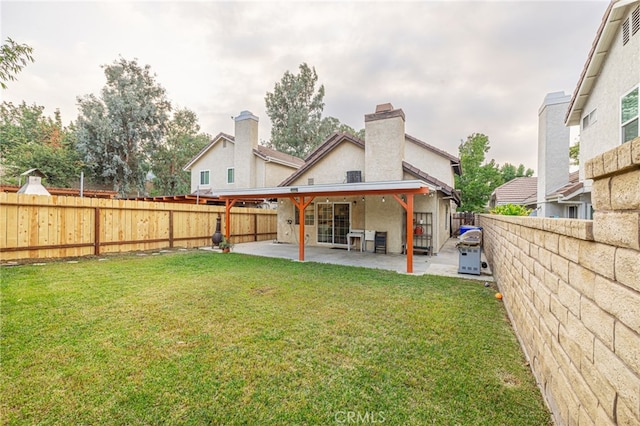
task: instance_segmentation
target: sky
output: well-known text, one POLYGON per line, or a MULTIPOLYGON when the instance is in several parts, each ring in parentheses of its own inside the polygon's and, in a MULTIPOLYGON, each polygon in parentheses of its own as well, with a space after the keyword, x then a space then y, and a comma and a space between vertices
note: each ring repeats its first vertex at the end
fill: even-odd
POLYGON ((106 81, 102 67, 121 58, 138 60, 139 65, 149 65, 174 107, 189 108, 198 114, 202 131, 214 135, 220 132, 234 134, 233 117, 247 109, 259 117, 259 140, 269 141, 271 125, 265 111, 264 99, 287 70, 296 73, 301 62, 314 66, 325 91, 323 116, 333 116, 357 130, 364 128, 364 115, 374 112, 376 105, 389 102, 405 111, 406 133, 457 156, 459 144, 474 132, 488 135, 491 147, 486 159, 537 169, 537 144, 538 110, 547 92, 573 94, 607 5, 607 0, 575 1, 257 1, 0 1, 0 36, 33 46, 34 59, 1 94, 3 101, 42 105, 49 117, 59 108, 64 124, 78 119, 77 97, 99 93, 106 81))

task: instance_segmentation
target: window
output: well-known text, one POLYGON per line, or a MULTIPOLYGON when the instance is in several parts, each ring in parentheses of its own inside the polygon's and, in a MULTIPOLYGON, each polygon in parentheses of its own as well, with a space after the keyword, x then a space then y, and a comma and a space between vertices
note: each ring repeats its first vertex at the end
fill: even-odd
POLYGON ((227 168, 227 183, 229 184, 233 184, 234 182, 234 168, 227 168))
POLYGON ((567 215, 568 218, 578 218, 578 206, 572 205, 574 206, 568 206, 567 215))
POLYGON ((597 118, 596 109, 592 111, 583 118, 582 124, 582 128, 583 130, 589 127, 597 121, 597 118))
POLYGON ((210 183, 210 171, 208 170, 203 170, 201 171, 200 172, 200 185, 209 185, 210 183))
POLYGON ((621 134, 622 144, 638 137, 639 122, 639 115, 638 100, 639 88, 637 87, 622 97, 621 102, 621 134))
MULTIPOLYGON (((315 223, 314 218, 314 205, 310 205, 305 208, 304 215, 305 226, 311 225, 312 227, 315 223)), ((294 206, 294 221, 295 225, 299 225, 299 210, 297 206, 294 206)))

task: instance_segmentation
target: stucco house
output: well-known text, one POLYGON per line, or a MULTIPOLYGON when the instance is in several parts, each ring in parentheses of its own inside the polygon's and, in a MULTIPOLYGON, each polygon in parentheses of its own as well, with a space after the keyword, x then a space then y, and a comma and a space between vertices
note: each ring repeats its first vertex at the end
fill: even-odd
POLYGON ((638 137, 639 131, 639 113, 638 102, 640 79, 640 0, 613 0, 607 8, 575 90, 572 96, 566 113, 565 122, 567 126, 580 126, 580 161, 579 180, 584 183, 585 193, 590 194, 592 181, 586 180, 584 167, 588 160, 638 137))
POLYGON ((258 144, 258 117, 245 110, 234 118, 235 125, 234 136, 223 133, 219 134, 184 166, 183 170, 191 172, 191 193, 203 195, 217 195, 218 191, 275 186, 299 168, 305 162, 301 159, 258 144))
MULTIPOLYGON (((461 174, 460 162, 458 158, 405 133, 405 115, 402 109, 394 109, 390 103, 377 106, 375 113, 365 115, 365 141, 344 133, 335 133, 328 138, 305 159, 304 165, 280 183, 279 187, 305 187, 353 184, 354 188, 369 183, 379 184, 381 188, 395 183, 419 181, 429 189, 429 194, 414 196, 413 223, 407 227, 407 217, 401 204, 388 195, 360 195, 316 197, 304 210, 304 237, 306 245, 313 245, 351 248, 352 241, 347 235, 365 232, 365 249, 373 251, 373 231, 386 232, 386 249, 388 253, 402 253, 406 250, 407 230, 412 229, 413 250, 436 254, 450 236, 450 223, 451 213, 460 202, 459 194, 454 190, 454 174, 461 174)), ((299 243, 299 212, 290 198, 279 198, 278 215, 278 242, 299 243)))

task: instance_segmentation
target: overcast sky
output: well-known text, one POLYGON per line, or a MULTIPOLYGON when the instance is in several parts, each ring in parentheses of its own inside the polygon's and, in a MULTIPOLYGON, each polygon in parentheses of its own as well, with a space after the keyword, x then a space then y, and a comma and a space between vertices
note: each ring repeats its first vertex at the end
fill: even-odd
POLYGON ((324 116, 334 116, 357 130, 364 127, 364 114, 373 113, 377 104, 389 102, 405 111, 407 133, 457 156, 459 142, 474 132, 488 134, 492 145, 488 157, 500 162, 523 163, 537 171, 537 113, 546 93, 558 91, 573 93, 608 2, 603 0, 585 1, 494 1, 318 2, 106 1, 76 2, 46 1, 34 2, 1 0, 1 32, 3 43, 7 37, 34 47, 35 63, 28 65, 2 94, 3 100, 41 104, 50 117, 58 107, 65 123, 77 120, 76 97, 92 93, 97 95, 106 82, 101 65, 113 63, 120 56, 150 65, 174 106, 195 110, 203 131, 215 136, 219 131, 233 134, 233 116, 246 109, 260 117, 260 140, 269 140, 270 124, 265 112, 264 97, 287 70, 295 72, 303 61, 315 67, 326 92, 324 116))

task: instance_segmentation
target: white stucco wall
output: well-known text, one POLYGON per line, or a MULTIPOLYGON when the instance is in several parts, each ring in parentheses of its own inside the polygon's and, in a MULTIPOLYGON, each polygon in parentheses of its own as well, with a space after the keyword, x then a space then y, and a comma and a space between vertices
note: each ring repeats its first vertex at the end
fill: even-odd
MULTIPOLYGON (((621 31, 617 31, 608 53, 607 57, 583 110, 581 118, 580 149, 580 180, 585 180, 584 165, 587 160, 618 146, 621 144, 620 108, 621 96, 640 84, 640 32, 632 36, 627 44, 623 46, 621 31), (597 118, 595 123, 582 130, 582 118, 597 108, 597 118)), ((621 22, 623 22, 631 12, 630 10, 621 22)))
POLYGON ((256 169, 257 171, 256 176, 256 187, 273 187, 277 186, 297 170, 297 169, 273 162, 265 162, 264 160, 256 158, 256 162, 259 164, 256 169), (261 170, 261 176, 259 176, 258 170, 261 170))

